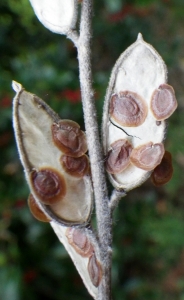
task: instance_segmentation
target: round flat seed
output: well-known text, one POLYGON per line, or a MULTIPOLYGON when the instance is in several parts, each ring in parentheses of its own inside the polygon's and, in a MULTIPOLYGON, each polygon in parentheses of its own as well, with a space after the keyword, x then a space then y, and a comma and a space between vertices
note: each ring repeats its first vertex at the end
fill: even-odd
POLYGON ((45 215, 36 202, 32 194, 31 193, 28 199, 28 205, 31 212, 34 217, 38 220, 44 222, 49 222, 52 220, 50 219, 45 215))
POLYGON ((154 116, 158 121, 164 120, 170 117, 177 107, 177 103, 175 95, 174 90, 170 85, 166 84, 163 84, 159 86, 159 88, 154 91, 152 96, 151 103, 151 109, 154 116))
POLYGON ((72 176, 78 177, 78 178, 82 177, 88 173, 89 169, 89 160, 87 156, 85 155, 80 156, 82 157, 72 157, 65 155, 63 155, 60 160, 63 168, 66 172, 72 176))
POLYGON ((172 177, 173 173, 172 158, 171 154, 167 151, 165 151, 165 153, 160 164, 156 167, 152 173, 151 177, 152 181, 155 186, 160 186, 166 184, 172 177))
POLYGON ((126 169, 130 162, 130 154, 132 150, 132 146, 127 140, 121 139, 111 144, 111 150, 110 150, 107 155, 106 166, 107 173, 108 172, 112 174, 116 174, 120 173, 125 169, 126 169))
POLYGON ((51 205, 56 203, 62 200, 66 193, 66 187, 65 180, 62 175, 57 172, 57 171, 50 168, 46 169, 42 169, 38 171, 33 171, 30 176, 31 176, 31 180, 35 194, 37 195, 39 200, 45 204, 51 205))
POLYGON ((84 257, 90 257, 93 253, 94 251, 93 246, 90 241, 84 230, 75 228, 72 228, 68 227, 65 234, 68 240, 69 244, 73 246, 77 253, 84 257))
POLYGON ((58 123, 54 123, 52 126, 52 134, 55 145, 65 154, 69 156, 75 157, 79 157, 83 155, 87 150, 87 146, 86 137, 84 132, 80 130, 80 126, 75 122, 70 120, 62 120, 58 123))
POLYGON ((150 142, 146 144, 145 144, 133 149, 131 153, 130 158, 131 163, 135 165, 135 166, 144 170, 149 171, 153 170, 161 161, 164 154, 164 147, 162 143, 152 144, 154 143, 150 142))
POLYGON ((146 103, 138 94, 128 91, 123 91, 118 94, 114 94, 111 99, 110 102, 110 106, 109 110, 110 116, 113 119, 119 124, 122 126, 131 127, 135 127, 140 125, 144 122, 147 115, 147 111, 148 111, 146 103))

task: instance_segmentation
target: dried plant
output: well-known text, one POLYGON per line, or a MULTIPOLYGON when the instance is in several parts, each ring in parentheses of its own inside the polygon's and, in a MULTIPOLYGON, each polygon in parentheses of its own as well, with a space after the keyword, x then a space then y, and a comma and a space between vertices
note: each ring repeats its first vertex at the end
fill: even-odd
POLYGON ((164 148, 163 142, 166 136, 166 121, 174 111, 177 106, 174 90, 167 82, 167 69, 162 59, 152 46, 144 41, 141 34, 138 35, 137 41, 121 54, 113 69, 107 90, 103 112, 102 137, 102 143, 99 135, 92 84, 91 61, 91 38, 92 0, 84 0, 80 3, 76 0, 38 0, 30 0, 36 15, 46 28, 56 33, 65 34, 74 44, 78 52, 80 81, 85 127, 85 132, 81 131, 80 127, 76 122, 69 120, 63 120, 42 100, 36 96, 25 91, 21 84, 13 81, 13 89, 17 92, 14 100, 13 121, 18 150, 30 191, 28 202, 31 211, 38 220, 49 222, 61 242, 69 253, 89 292, 97 300, 111 300, 112 220, 113 211, 119 201, 129 191, 140 185, 151 176, 155 185, 165 184, 172 176, 172 167, 171 156, 164 148), (106 182, 106 173, 115 190, 109 198, 106 182), (96 216, 97 232, 91 226, 91 213, 94 207, 96 216), (77 7, 81 5, 80 29, 78 33, 76 24, 78 19, 77 7))

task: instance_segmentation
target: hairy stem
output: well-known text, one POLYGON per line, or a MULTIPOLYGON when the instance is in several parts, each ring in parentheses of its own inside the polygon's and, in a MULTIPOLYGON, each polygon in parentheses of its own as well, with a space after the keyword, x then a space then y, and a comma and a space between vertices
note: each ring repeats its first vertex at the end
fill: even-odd
POLYGON ((102 148, 99 135, 96 110, 94 100, 94 93, 92 87, 91 57, 91 47, 90 43, 91 39, 91 30, 92 8, 92 0, 83 0, 81 12, 80 33, 79 39, 77 44, 79 65, 80 81, 82 98, 84 117, 88 146, 89 154, 91 165, 92 178, 94 190, 96 209, 96 214, 98 235, 100 250, 101 261, 103 268, 104 274, 102 282, 99 287, 98 300, 110 300, 111 298, 110 292, 111 282, 111 261, 112 229, 112 223, 110 210, 108 204, 109 201, 108 196, 104 166, 102 148))

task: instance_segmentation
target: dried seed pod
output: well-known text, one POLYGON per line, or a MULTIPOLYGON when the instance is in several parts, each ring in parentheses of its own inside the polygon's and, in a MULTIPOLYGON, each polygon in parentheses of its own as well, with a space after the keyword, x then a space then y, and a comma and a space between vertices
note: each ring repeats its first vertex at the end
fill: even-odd
POLYGON ((170 85, 166 84, 163 84, 159 86, 159 88, 154 91, 152 96, 151 103, 151 109, 154 116, 158 121, 164 120, 170 117, 176 109, 177 107, 177 103, 174 90, 170 85))
POLYGON ((66 232, 65 234, 68 239, 69 244, 73 246, 77 253, 84 257, 89 257, 93 254, 94 250, 93 246, 90 241, 84 229, 72 228, 67 228, 66 232))
POLYGON ((32 194, 30 194, 28 200, 28 205, 31 212, 34 217, 38 220, 44 222, 50 222, 51 220, 52 219, 48 218, 40 208, 37 203, 32 194))
POLYGON ((106 164, 106 169, 108 173, 115 174, 121 173, 124 169, 126 169, 130 162, 130 154, 132 150, 132 146, 127 140, 121 139, 123 140, 119 140, 110 145, 111 149, 108 153, 107 155, 106 164))
POLYGON ((102 277, 102 268, 100 262, 96 259, 95 252, 89 259, 88 267, 88 271, 92 282, 95 287, 98 287, 101 281, 102 277))
POLYGON ((57 123, 52 124, 52 129, 53 139, 57 147, 64 153, 68 156, 77 157, 79 157, 83 155, 87 150, 87 146, 86 137, 84 132, 80 130, 80 126, 75 122, 70 120, 62 120, 57 123))
POLYGON ((117 94, 113 95, 110 101, 109 111, 110 115, 110 118, 115 121, 122 126, 129 127, 134 127, 139 126, 144 122, 147 115, 147 111, 148 111, 146 102, 137 94, 129 91, 121 91, 117 94))
POLYGON ((158 187, 167 183, 172 177, 173 173, 172 158, 171 154, 167 151, 165 151, 165 153, 160 164, 155 168, 151 175, 151 178, 154 185, 158 187))
POLYGON ((130 156, 130 160, 135 166, 144 170, 149 171, 153 170, 161 161, 164 154, 164 148, 163 144, 160 143, 154 144, 152 142, 148 142, 150 143, 145 144, 133 149, 130 156))
POLYGON ((39 199, 39 200, 45 204, 51 205, 56 203, 62 201, 62 199, 66 194, 66 185, 64 177, 55 170, 54 170, 50 168, 45 168, 38 171, 32 171, 30 175, 33 190, 39 199))
MULTIPOLYGON (((146 43, 143 39, 139 33, 137 41, 128 48, 119 58, 113 68, 106 95, 103 113, 103 125, 102 130, 104 153, 105 158, 109 155, 110 146, 120 140, 128 140, 134 150, 143 145, 150 143, 154 145, 162 143, 166 135, 166 122, 155 117, 150 109, 154 110, 153 104, 163 113, 163 108, 172 102, 174 108, 176 104, 173 90, 166 84, 167 80, 167 69, 162 59, 152 46, 146 43), (158 93, 153 91, 158 90, 159 86, 163 90, 158 93), (160 105, 160 98, 164 103, 160 105), (171 99, 166 99, 168 94, 171 99)), ((155 164, 145 167, 144 163, 143 169, 131 163, 121 172, 113 172, 107 169, 109 173, 109 178, 112 184, 115 188, 126 192, 142 184, 151 174, 150 170, 155 169, 155 164)), ((160 156, 161 157, 162 152, 159 146, 160 156)), ((135 153, 133 149, 130 156, 135 153)), ((147 150, 147 158, 149 157, 148 152, 147 150)), ((143 163, 144 158, 141 158, 143 163)))
POLYGON ((48 0, 30 0, 30 2, 33 8, 36 15, 41 23, 47 28, 53 32, 61 34, 67 34, 70 29, 75 28, 75 27, 77 16, 77 0, 56 0, 52 1, 48 0))
MULTIPOLYGON (((60 161, 61 157, 64 153, 57 147, 53 141, 52 128, 53 124, 60 124, 61 121, 59 117, 45 102, 36 96, 25 91, 20 84, 14 82, 13 87, 17 93, 13 103, 13 123, 15 134, 17 144, 21 161, 25 171, 25 174, 30 190, 39 206, 51 219, 68 226, 85 225, 89 222, 93 205, 93 195, 92 191, 91 180, 89 176, 75 177, 68 176, 62 166, 60 161)), ((79 129, 79 125, 74 125, 79 129)))
POLYGON ((94 285, 92 281, 88 270, 89 258, 95 250, 96 260, 98 261, 99 250, 97 241, 92 231, 87 228, 83 228, 79 229, 80 228, 67 227, 60 225, 55 222, 51 222, 50 224, 58 237, 60 241, 64 246, 71 257, 87 289, 94 299, 96 299, 98 291, 98 288, 94 285), (92 249, 91 247, 92 244, 92 249))
POLYGON ((85 155, 80 156, 82 157, 72 157, 65 155, 63 155, 60 160, 63 168, 66 172, 72 176, 78 177, 82 177, 87 174, 88 174, 89 170, 89 160, 87 156, 85 155))

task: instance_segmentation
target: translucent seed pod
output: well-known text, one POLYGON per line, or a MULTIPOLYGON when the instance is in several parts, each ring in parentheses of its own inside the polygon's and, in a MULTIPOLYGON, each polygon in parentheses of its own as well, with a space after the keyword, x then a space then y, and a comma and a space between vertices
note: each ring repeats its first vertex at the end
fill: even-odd
POLYGON ((93 233, 89 229, 85 228, 74 228, 69 227, 67 228, 58 224, 55 222, 50 222, 51 225, 57 235, 71 257, 87 289, 94 299, 96 299, 98 291, 98 287, 102 279, 103 274, 100 262, 98 245, 93 233))
MULTIPOLYGON (((121 171, 113 172, 111 168, 107 167, 107 161, 105 163, 109 178, 113 186, 118 190, 128 191, 142 184, 151 174, 151 173, 160 162, 164 153, 163 141, 166 135, 166 123, 164 120, 172 114, 177 105, 173 88, 167 84, 167 70, 165 64, 160 56, 153 47, 144 41, 141 34, 139 34, 136 42, 129 47, 126 51, 122 53, 113 68, 107 91, 104 105, 102 130, 104 153, 105 158, 110 156, 111 146, 116 144, 119 140, 127 141, 132 147, 128 163, 121 171), (144 145, 149 145, 146 149, 144 145), (146 155, 145 159, 143 153, 146 155)), ((114 155, 112 161, 116 162, 116 158, 114 155)), ((117 158, 119 154, 117 151, 117 158)))
POLYGON ((30 2, 33 8, 36 15, 41 23, 48 29, 55 33, 63 34, 67 34, 71 29, 75 28, 77 17, 77 0, 51 0, 53 1, 47 0, 30 0, 30 2))
MULTIPOLYGON (((53 124, 60 127, 61 120, 57 114, 42 100, 36 96, 25 91, 20 84, 14 82, 13 87, 17 94, 13 102, 13 123, 17 145, 21 161, 25 171, 25 174, 30 190, 38 204, 46 215, 51 219, 68 226, 79 225, 85 226, 89 221, 93 205, 93 197, 90 177, 85 172, 79 176, 71 176, 66 172, 61 163, 61 158, 64 153, 57 146, 53 140, 53 124)), ((86 149, 85 135, 82 131, 82 139, 86 149)), ((65 126, 68 122, 68 126, 71 127, 71 123, 77 123, 65 120, 65 126)), ((73 135, 71 136, 72 142, 68 144, 75 146, 75 141, 73 144, 73 135)), ((80 133, 79 125, 77 125, 77 129, 80 133)), ((70 135, 66 138, 70 139, 70 135)))

